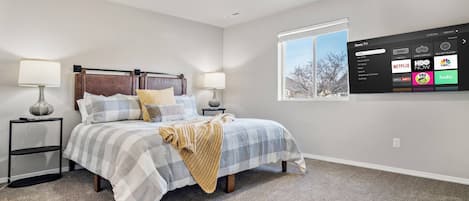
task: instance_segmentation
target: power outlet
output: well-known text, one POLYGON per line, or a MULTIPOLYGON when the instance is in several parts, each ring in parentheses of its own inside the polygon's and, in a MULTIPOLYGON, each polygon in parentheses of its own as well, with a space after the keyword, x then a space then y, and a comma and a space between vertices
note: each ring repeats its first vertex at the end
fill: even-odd
POLYGON ((392 145, 393 148, 400 148, 401 144, 401 142, 400 138, 393 138, 392 145))

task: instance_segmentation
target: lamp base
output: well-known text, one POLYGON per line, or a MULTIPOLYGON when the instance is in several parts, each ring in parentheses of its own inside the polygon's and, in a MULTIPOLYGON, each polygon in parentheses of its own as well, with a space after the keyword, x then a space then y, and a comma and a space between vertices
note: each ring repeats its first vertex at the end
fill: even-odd
POLYGON ((213 89, 213 96, 211 100, 210 100, 208 104, 209 104, 210 107, 215 108, 219 107, 220 106, 220 102, 221 101, 217 100, 217 95, 216 91, 217 93, 216 89, 213 89))
POLYGON ((48 115, 52 114, 54 110, 52 105, 51 105, 45 101, 44 96, 44 86, 39 86, 39 97, 38 102, 31 106, 29 110, 32 115, 37 116, 41 116, 48 115))
POLYGON ((220 101, 214 99, 209 101, 209 105, 210 107, 214 107, 215 108, 220 106, 220 101))
POLYGON ((30 113, 35 116, 41 116, 48 115, 52 114, 54 110, 52 105, 51 105, 44 101, 45 102, 38 102, 33 105, 29 108, 30 113))

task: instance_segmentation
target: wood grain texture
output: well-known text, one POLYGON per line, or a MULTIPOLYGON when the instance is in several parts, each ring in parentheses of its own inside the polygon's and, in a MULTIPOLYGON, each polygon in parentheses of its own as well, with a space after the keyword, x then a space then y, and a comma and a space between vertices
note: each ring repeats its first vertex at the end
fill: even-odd
POLYGON ((84 68, 81 73, 75 74, 75 100, 74 98, 75 109, 78 110, 78 106, 76 101, 83 98, 85 92, 97 95, 111 96, 119 93, 127 95, 135 95, 135 91, 138 87, 137 79, 132 72, 127 75, 123 75, 101 74, 87 74, 84 68))
POLYGON ((178 96, 187 94, 187 81, 184 75, 150 75, 147 73, 143 73, 139 76, 134 75, 134 73, 129 71, 129 75, 103 74, 88 74, 84 68, 80 73, 75 74, 75 85, 74 100, 75 110, 79 110, 76 101, 83 98, 85 92, 97 95, 111 96, 118 93, 128 95, 135 95, 137 89, 151 89, 155 90, 164 89, 172 87, 174 88, 174 95, 178 96))
POLYGON ((229 193, 234 192, 235 188, 235 175, 233 174, 234 175, 230 175, 226 176, 226 192, 229 193))
POLYGON ((94 188, 95 192, 100 192, 101 190, 101 176, 100 176, 96 174, 94 174, 94 180, 93 178, 94 184, 94 188))
POLYGON ((185 79, 183 75, 176 77, 170 77, 163 75, 158 76, 150 75, 146 73, 143 73, 140 77, 140 84, 139 82, 140 89, 146 89, 157 90, 166 89, 172 87, 173 87, 174 91, 174 95, 178 96, 182 95, 186 95, 187 91, 187 82, 186 77, 185 79))

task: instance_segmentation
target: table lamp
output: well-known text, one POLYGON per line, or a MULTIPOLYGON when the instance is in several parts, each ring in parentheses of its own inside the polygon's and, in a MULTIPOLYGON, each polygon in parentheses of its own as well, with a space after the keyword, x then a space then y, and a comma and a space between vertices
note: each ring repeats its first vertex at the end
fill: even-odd
POLYGON ((61 70, 60 72, 61 67, 60 63, 56 62, 40 60, 22 60, 20 63, 18 83, 19 86, 32 87, 39 87, 39 96, 38 100, 35 104, 31 106, 29 110, 32 115, 39 116, 48 115, 54 112, 53 106, 47 103, 44 98, 44 87, 60 87, 61 70))
POLYGON ((203 87, 211 89, 213 89, 213 95, 212 100, 209 101, 209 106, 212 107, 218 107, 220 106, 220 102, 217 98, 216 93, 217 90, 221 89, 225 89, 225 73, 220 72, 216 72, 214 73, 206 73, 204 74, 203 87))

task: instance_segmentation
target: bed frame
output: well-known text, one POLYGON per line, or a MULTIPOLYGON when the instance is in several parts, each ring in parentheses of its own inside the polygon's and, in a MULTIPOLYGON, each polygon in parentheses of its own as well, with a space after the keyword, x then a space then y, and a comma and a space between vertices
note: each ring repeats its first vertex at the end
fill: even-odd
MULTIPOLYGON (((155 72, 143 72, 138 69, 132 71, 126 70, 99 69, 97 68, 84 68, 80 65, 73 65, 73 72, 75 72, 75 96, 74 98, 75 110, 78 110, 77 100, 82 99, 85 92, 86 92, 98 95, 110 96, 118 93, 128 95, 135 95, 137 89, 164 89, 174 87, 174 95, 186 95, 187 91, 187 81, 183 74, 178 75, 174 74, 155 72)), ((226 176, 226 192, 231 194, 235 189, 235 174, 226 176)), ((94 173, 94 190, 98 193, 101 189, 101 183, 104 179, 100 176, 94 173)), ((75 171, 75 162, 69 159, 69 171, 75 171)), ((282 172, 287 172, 287 165, 286 161, 282 161, 282 172)))

